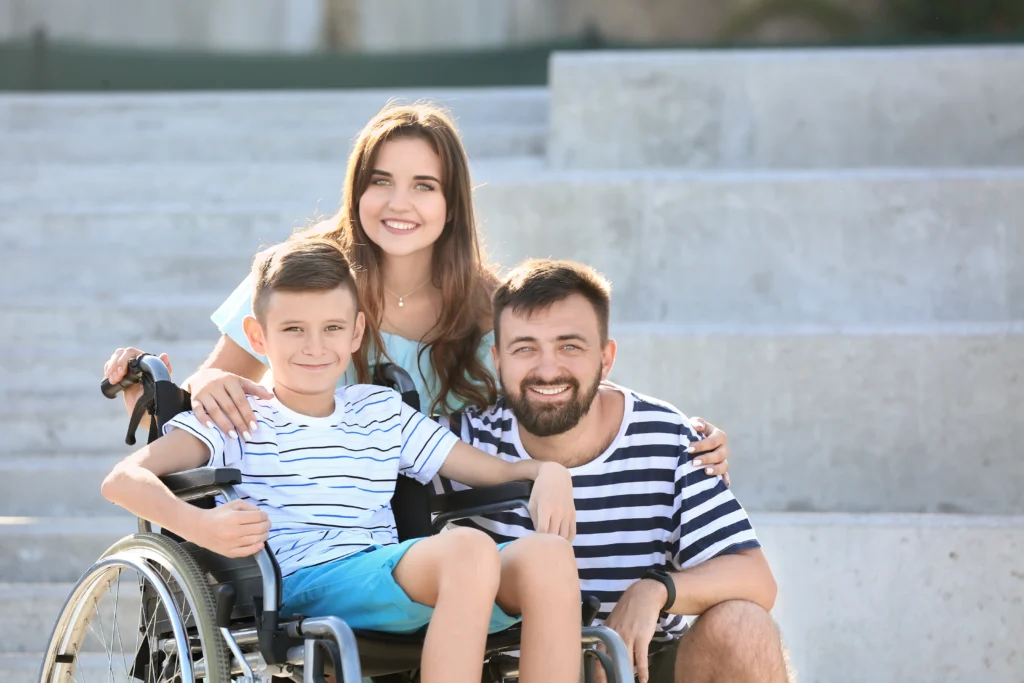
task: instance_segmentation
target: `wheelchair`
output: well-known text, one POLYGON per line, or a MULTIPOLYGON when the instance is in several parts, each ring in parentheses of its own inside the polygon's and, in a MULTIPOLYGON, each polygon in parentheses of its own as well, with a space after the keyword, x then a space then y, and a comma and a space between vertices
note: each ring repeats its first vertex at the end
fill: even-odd
MULTIPOLYGON (((417 682, 423 636, 354 631, 339 617, 280 617, 281 573, 269 547, 248 558, 230 559, 189 543, 164 530, 155 534, 149 522, 138 519, 139 531, 116 542, 83 574, 68 597, 53 628, 40 671, 40 683, 67 683, 96 680, 123 683, 220 683, 323 682, 332 670, 334 681, 356 683, 370 677, 377 683, 417 682)), ((439 533, 450 521, 528 505, 532 483, 514 482, 494 487, 442 494, 401 475, 391 502, 400 540, 439 533)), ((113 386, 104 380, 102 391, 110 399, 132 384, 142 383, 144 392, 132 412, 126 443, 134 446, 136 429, 147 412, 151 416, 149 442, 158 437, 167 421, 190 406, 190 396, 171 382, 166 366, 155 356, 144 355, 132 361, 125 379, 113 386)), ((604 667, 609 683, 627 683, 633 679, 624 642, 611 628, 591 625, 600 603, 592 597, 581 602, 581 641, 585 678, 592 682, 596 666, 604 667)), ((227 502, 238 498, 239 470, 206 467, 161 477, 176 496, 200 506, 211 507, 217 495, 227 502)), ((501 683, 518 679, 518 659, 509 654, 519 649, 519 626, 488 636, 482 683, 501 683)), ((396 389, 407 404, 419 410, 419 399, 410 377, 395 365, 377 367, 374 382, 396 389)))

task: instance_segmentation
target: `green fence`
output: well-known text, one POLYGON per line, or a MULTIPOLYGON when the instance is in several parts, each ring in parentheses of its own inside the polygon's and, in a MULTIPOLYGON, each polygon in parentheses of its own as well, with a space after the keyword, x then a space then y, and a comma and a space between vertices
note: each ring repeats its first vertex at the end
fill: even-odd
MULTIPOLYGON (((50 42, 40 34, 33 40, 0 43, 0 91, 85 91, 106 90, 129 91, 160 90, 287 89, 508 86, 546 85, 549 57, 555 50, 615 49, 720 48, 725 45, 645 45, 608 43, 595 38, 500 49, 408 54, 326 53, 296 55, 278 54, 244 54, 102 47, 50 42)), ((851 46, 950 43, 949 39, 885 40, 862 39, 826 43, 851 46)), ((952 43, 1024 42, 1023 36, 1002 36, 998 37, 960 38, 952 43)), ((742 49, 749 46, 732 43, 727 46, 742 49)))
POLYGON ((554 44, 507 49, 399 54, 320 53, 302 55, 209 53, 183 51, 100 47, 47 42, 38 40, 0 43, 0 90, 193 90, 216 89, 304 89, 424 86, 510 86, 546 84, 548 57, 555 49, 579 49, 585 46, 583 42, 554 44))

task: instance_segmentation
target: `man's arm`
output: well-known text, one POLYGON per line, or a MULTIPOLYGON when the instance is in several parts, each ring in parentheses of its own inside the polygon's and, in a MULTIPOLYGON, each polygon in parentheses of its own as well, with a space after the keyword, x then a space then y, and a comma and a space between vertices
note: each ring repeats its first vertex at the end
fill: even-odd
MULTIPOLYGON (((670 573, 676 588, 676 600, 667 612, 682 615, 699 615, 716 605, 729 600, 741 600, 753 602, 769 612, 773 608, 777 594, 777 585, 768 562, 760 548, 755 548, 713 558, 689 569, 670 573)), ((642 580, 648 590, 654 591, 660 598, 659 605, 664 605, 668 591, 659 581, 642 580)))
MULTIPOLYGON (((699 615, 716 605, 729 600, 745 600, 753 602, 768 610, 772 609, 776 594, 776 585, 768 563, 759 547, 715 557, 689 569, 668 573, 673 580, 677 598, 667 611, 681 615, 699 615)), ((658 617, 667 602, 668 590, 659 580, 641 579, 627 589, 605 623, 621 635, 633 660, 636 664, 640 682, 647 683, 649 677, 648 664, 649 645, 657 628, 658 617)))

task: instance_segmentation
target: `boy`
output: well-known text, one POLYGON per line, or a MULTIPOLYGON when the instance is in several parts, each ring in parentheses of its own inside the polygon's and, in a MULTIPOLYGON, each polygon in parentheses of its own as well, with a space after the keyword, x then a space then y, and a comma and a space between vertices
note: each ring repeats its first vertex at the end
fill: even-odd
POLYGON ((410 633, 427 626, 421 669, 423 683, 478 683, 487 632, 505 629, 523 615, 521 678, 526 683, 578 681, 580 592, 571 542, 576 529, 570 476, 562 465, 532 461, 509 463, 489 456, 460 441, 450 432, 402 403, 398 393, 375 385, 335 386, 361 342, 365 321, 358 307, 353 274, 339 247, 325 240, 295 240, 258 254, 254 262, 253 316, 245 320, 245 332, 254 349, 268 357, 275 383, 273 400, 250 398, 257 421, 244 441, 184 412, 167 425, 166 435, 119 463, 102 484, 105 498, 197 544, 229 557, 251 556, 268 542, 281 566, 283 581, 282 614, 337 615, 357 629, 410 633), (399 544, 389 503, 399 473, 427 484, 438 474, 471 486, 487 486, 519 479, 535 480, 530 509, 538 534, 498 549, 490 538, 477 530, 461 529, 399 544), (205 465, 238 468, 243 474, 239 500, 204 511, 177 499, 160 482, 158 476, 205 465))

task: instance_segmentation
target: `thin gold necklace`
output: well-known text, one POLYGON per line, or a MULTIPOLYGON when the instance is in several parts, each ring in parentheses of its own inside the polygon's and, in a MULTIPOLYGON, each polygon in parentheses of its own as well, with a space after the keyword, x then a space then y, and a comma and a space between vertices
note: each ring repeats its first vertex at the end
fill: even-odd
POLYGON ((398 295, 393 292, 386 287, 383 287, 385 291, 398 299, 398 307, 404 307, 404 299, 410 297, 421 289, 432 280, 433 277, 429 278, 420 285, 410 292, 403 296, 398 295))

